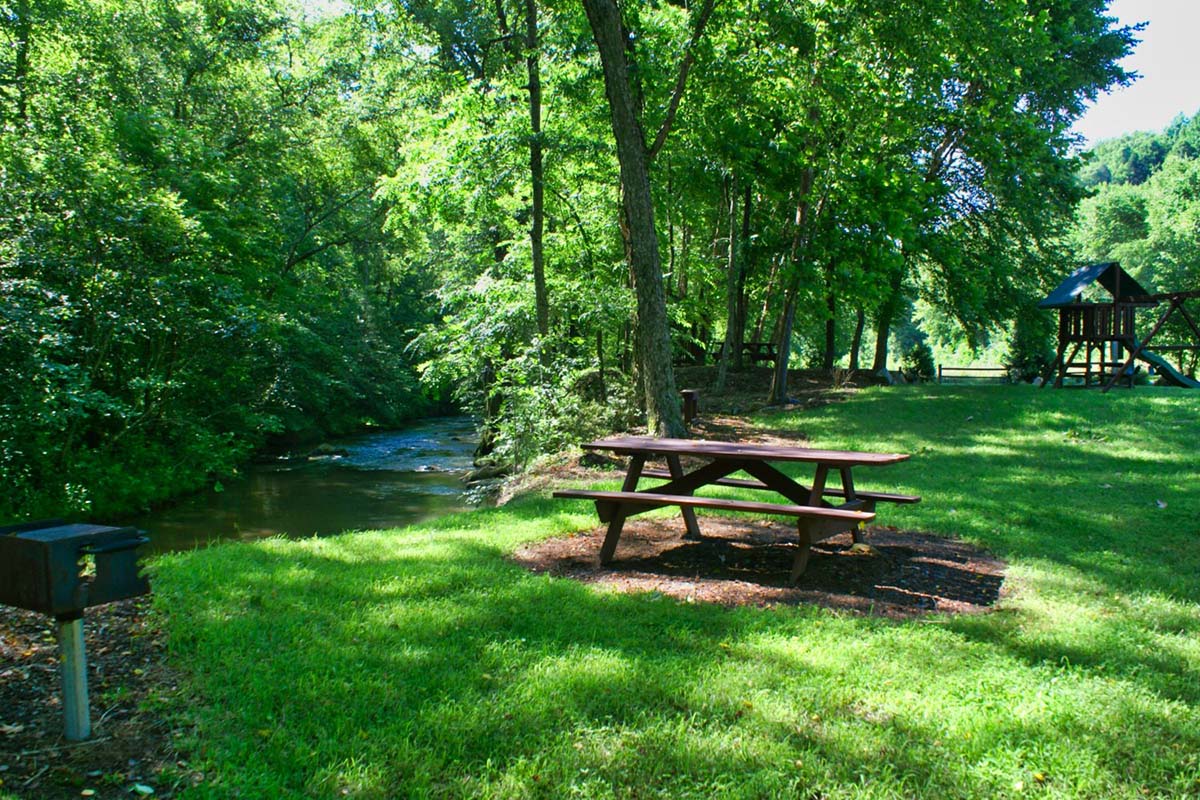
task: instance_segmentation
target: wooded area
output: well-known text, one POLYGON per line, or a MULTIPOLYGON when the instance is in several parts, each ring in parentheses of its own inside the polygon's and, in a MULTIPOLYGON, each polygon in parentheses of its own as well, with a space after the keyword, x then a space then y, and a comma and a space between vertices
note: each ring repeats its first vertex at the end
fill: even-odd
MULTIPOLYGON (((1096 260, 1097 253, 1121 262, 1124 269, 1153 292, 1200 291, 1200 113, 1190 118, 1180 116, 1162 133, 1135 133, 1099 144, 1081 174, 1091 194, 1080 203, 1072 239, 1077 253, 1089 260, 1096 260)), ((1160 346, 1182 372, 1194 378, 1200 363, 1200 353, 1192 349, 1174 349, 1195 342, 1195 335, 1182 316, 1170 318, 1159 335, 1160 346)))
MULTIPOLYGON (((1105 160, 1110 184, 1087 202, 1076 242, 1069 234, 1076 204, 1085 193, 1069 127, 1091 97, 1130 78, 1117 64, 1137 35, 1105 15, 1103 0, 1040 0, 985 3, 743 0, 614 4, 612 0, 361 2, 319 13, 281 1, 10 0, 0 4, 0 271, 4 300, 0 333, 0 517, 107 512, 139 507, 227 474, 265 442, 402 422, 446 403, 483 417, 497 458, 512 463, 628 425, 646 413, 651 431, 676 432, 680 424, 672 365, 721 345, 724 369, 740 366, 743 341, 774 341, 795 366, 886 366, 894 330, 924 308, 926 333, 980 342, 1014 323, 1038 330, 1033 301, 1083 256, 1119 258, 1128 268, 1195 269, 1195 150, 1161 158, 1157 173, 1139 184, 1105 160)), ((779 358, 771 397, 785 399, 788 359, 779 358)), ((1194 123, 1170 135, 1194 140, 1194 123)))

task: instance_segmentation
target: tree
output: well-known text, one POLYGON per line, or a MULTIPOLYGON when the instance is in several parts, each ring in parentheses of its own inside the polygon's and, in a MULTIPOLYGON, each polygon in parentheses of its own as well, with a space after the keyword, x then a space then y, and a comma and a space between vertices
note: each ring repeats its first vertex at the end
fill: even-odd
POLYGON ((623 23, 615 0, 583 0, 600 56, 620 169, 623 213, 627 225, 629 260, 637 298, 636 349, 645 388, 645 398, 649 430, 661 435, 681 436, 686 434, 673 375, 672 353, 650 179, 649 163, 661 148, 669 132, 684 91, 693 61, 695 43, 702 36, 715 0, 708 0, 697 15, 690 41, 680 65, 668 109, 653 144, 647 145, 631 81, 623 23))

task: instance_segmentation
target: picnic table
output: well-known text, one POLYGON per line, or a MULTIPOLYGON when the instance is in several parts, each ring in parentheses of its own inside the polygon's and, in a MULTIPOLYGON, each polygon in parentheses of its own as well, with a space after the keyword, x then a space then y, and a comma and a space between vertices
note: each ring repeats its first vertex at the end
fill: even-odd
POLYGON ((909 456, 900 454, 827 450, 781 445, 647 437, 617 437, 584 444, 584 449, 610 452, 630 458, 621 491, 561 490, 554 492, 554 497, 594 500, 601 522, 609 524, 600 554, 601 564, 611 563, 626 518, 660 507, 679 506, 686 528, 685 538, 698 539, 702 537, 694 509, 702 508, 794 517, 798 523, 799 546, 790 577, 794 584, 806 568, 812 543, 848 531, 859 542, 859 528, 875 518, 875 507, 879 502, 916 503, 919 496, 859 491, 853 477, 853 468, 883 466, 904 461, 909 456), (707 486, 726 486, 770 492, 787 502, 759 502, 695 496, 696 491, 707 486), (813 480, 806 486, 777 468, 772 462, 799 462, 813 465, 813 480), (645 489, 637 488, 642 478, 665 479, 666 483, 645 489), (668 469, 646 468, 647 460, 663 459, 668 469), (827 485, 831 471, 840 478, 840 486, 827 485), (683 457, 700 464, 685 471, 683 457), (739 471, 749 475, 750 479, 729 477, 739 471))
POLYGON ((777 362, 778 354, 776 345, 771 342, 743 342, 743 355, 754 364, 761 362, 765 362, 773 364, 777 362))
MULTIPOLYGON (((774 342, 742 342, 741 349, 743 358, 749 360, 753 365, 762 362, 774 364, 778 357, 778 348, 774 342)), ((724 343, 718 343, 709 348, 712 360, 716 362, 720 360, 724 347, 724 343)))

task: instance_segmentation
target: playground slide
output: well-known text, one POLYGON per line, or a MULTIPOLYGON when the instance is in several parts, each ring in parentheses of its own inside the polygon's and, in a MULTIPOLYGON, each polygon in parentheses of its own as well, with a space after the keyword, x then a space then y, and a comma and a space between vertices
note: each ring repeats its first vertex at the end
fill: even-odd
POLYGON ((1162 357, 1150 351, 1143 350, 1138 355, 1139 359, 1155 367, 1156 371, 1167 383, 1184 388, 1200 388, 1200 381, 1193 380, 1177 370, 1172 364, 1162 357))

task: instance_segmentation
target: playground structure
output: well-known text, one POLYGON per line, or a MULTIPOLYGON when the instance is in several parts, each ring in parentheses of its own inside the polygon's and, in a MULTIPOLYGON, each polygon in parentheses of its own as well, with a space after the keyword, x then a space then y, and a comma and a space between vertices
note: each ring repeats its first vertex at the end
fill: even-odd
POLYGON ((1200 388, 1200 382, 1185 375, 1169 362, 1146 348, 1177 311, 1195 336, 1195 343, 1167 345, 1156 349, 1164 351, 1200 351, 1200 327, 1184 306, 1185 301, 1200 297, 1200 291, 1149 293, 1116 262, 1104 262, 1079 268, 1039 304, 1039 308, 1058 309, 1060 317, 1056 356, 1044 378, 1047 384, 1053 374, 1055 388, 1061 388, 1068 377, 1081 379, 1083 387, 1100 386, 1106 392, 1122 380, 1132 388, 1135 374, 1134 362, 1138 360, 1151 365, 1164 382, 1186 388, 1200 388), (1143 341, 1138 339, 1136 329, 1136 311, 1140 308, 1157 308, 1164 303, 1166 308, 1143 341), (1082 293, 1096 281, 1110 294, 1113 302, 1083 302, 1082 293))

